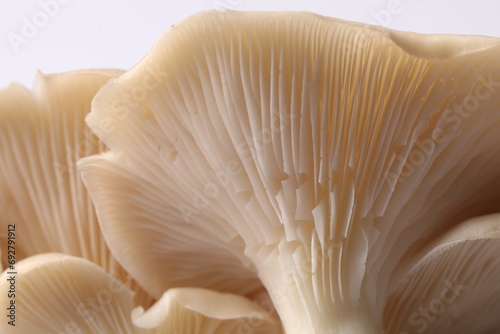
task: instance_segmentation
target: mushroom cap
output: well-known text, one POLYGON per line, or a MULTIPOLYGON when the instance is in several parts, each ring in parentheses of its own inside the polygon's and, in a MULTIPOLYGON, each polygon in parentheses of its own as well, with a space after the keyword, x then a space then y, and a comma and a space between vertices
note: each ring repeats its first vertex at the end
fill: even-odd
MULTIPOLYGON (((169 256, 163 237, 172 234, 188 247, 196 247, 202 235, 209 254, 228 250, 223 260, 252 271, 253 267, 272 297, 287 332, 382 332, 383 311, 391 288, 406 276, 395 274, 402 261, 417 255, 419 249, 469 218, 499 211, 500 117, 500 40, 487 37, 418 35, 336 20, 305 13, 247 13, 224 11, 198 14, 173 27, 137 66, 105 86, 96 96, 86 123, 110 147, 111 153, 81 160, 79 166, 97 207, 106 239, 124 267, 154 294, 177 282, 161 281, 167 272, 157 265, 169 256), (133 191, 112 190, 118 183, 133 191), (181 232, 195 230, 194 238, 181 232)), ((224 274, 228 281, 241 277, 224 274)))
MULTIPOLYGON (((14 279, 16 288, 15 306, 17 310, 17 318, 15 322, 15 332, 21 334, 64 332, 99 333, 122 333, 139 334, 172 333, 210 334, 246 332, 250 329, 255 333, 280 333, 280 322, 260 306, 240 296, 220 293, 198 288, 182 288, 169 290, 150 308, 145 312, 142 307, 134 308, 134 291, 95 264, 85 259, 56 253, 47 253, 29 257, 17 263, 17 274, 14 279)), ((1 276, 0 289, 2 301, 7 296, 10 286, 11 275, 5 271, 1 276)), ((12 332, 13 327, 3 320, 0 324, 0 332, 12 332)))
POLYGON ((411 258, 404 260, 396 272, 403 276, 394 281, 398 282, 388 294, 387 302, 384 312, 385 327, 389 333, 429 332, 434 333, 495 333, 500 327, 500 320, 497 316, 500 312, 500 287, 499 283, 500 270, 500 213, 469 219, 443 234, 427 245, 411 258))
MULTIPOLYGON (((131 284, 138 293, 137 298, 142 305, 148 305, 153 301, 134 281, 128 280, 127 275, 111 253, 102 234, 92 201, 82 181, 76 162, 82 157, 102 152, 107 148, 87 126, 84 120, 90 109, 91 101, 98 90, 109 80, 124 73, 120 70, 104 69, 100 70, 86 70, 55 74, 38 74, 33 91, 18 84, 12 84, 0 91, 0 228, 6 232, 9 224, 15 224, 18 232, 15 242, 16 257, 17 261, 33 255, 51 252, 58 252, 88 259, 97 264, 116 277, 131 284)), ((0 244, 7 245, 7 234, 0 233, 0 244)), ((3 263, 6 263, 7 252, 3 252, 3 263)))
MULTIPOLYGON (((100 87, 110 79, 124 73, 117 70, 95 70, 47 75, 39 73, 36 78, 35 89, 31 91, 18 84, 13 84, 0 91, 0 160, 1 196, 0 225, 3 230, 7 230, 7 224, 16 224, 22 231, 22 237, 18 238, 16 248, 22 256, 18 256, 19 261, 22 257, 48 252, 60 252, 86 258, 109 270, 115 265, 111 255, 101 235, 93 205, 76 167, 77 160, 84 156, 98 153, 104 150, 104 145, 90 130, 83 120, 90 110, 90 102, 100 87)), ((5 242, 3 233, 1 243, 5 242)))

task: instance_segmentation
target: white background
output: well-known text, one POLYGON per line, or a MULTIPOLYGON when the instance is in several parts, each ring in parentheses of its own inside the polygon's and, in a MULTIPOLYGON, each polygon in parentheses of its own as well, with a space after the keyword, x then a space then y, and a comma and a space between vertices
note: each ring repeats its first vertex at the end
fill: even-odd
POLYGON ((500 37, 500 0, 463 1, 459 0, 303 0, 269 0, 265 1, 249 0, 179 0, 175 1, 131 0, 0 0, 0 88, 15 80, 31 87, 37 70, 48 73, 90 68, 111 68, 128 69, 138 62, 169 27, 190 15, 200 11, 224 7, 237 10, 299 10, 315 12, 327 16, 382 25, 391 28, 426 33, 449 33, 486 35, 500 37), (36 29, 27 29, 31 23, 36 29))

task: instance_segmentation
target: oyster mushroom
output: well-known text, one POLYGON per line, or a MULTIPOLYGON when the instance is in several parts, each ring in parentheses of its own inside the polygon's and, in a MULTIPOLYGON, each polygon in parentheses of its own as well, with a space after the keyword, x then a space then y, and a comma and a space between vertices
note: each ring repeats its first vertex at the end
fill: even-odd
POLYGON ((388 333, 422 333, 426 331, 437 333, 448 333, 451 327, 453 333, 494 333, 498 331, 500 322, 495 315, 500 313, 500 287, 499 283, 500 271, 500 214, 493 214, 488 216, 472 218, 454 228, 427 245, 410 259, 403 261, 401 267, 397 271, 402 275, 391 289, 384 313, 385 327, 388 333))
MULTIPOLYGON (((181 288, 169 290, 146 312, 140 307, 134 309, 134 291, 93 263, 85 259, 56 253, 47 253, 30 257, 17 264, 17 302, 19 306, 19 318, 13 328, 5 321, 0 322, 0 329, 4 333, 10 332, 23 333, 129 333, 139 334, 172 333, 210 334, 223 333, 246 333, 249 329, 254 333, 276 333, 280 323, 254 303, 240 296, 220 293, 198 288, 181 288)), ((1 275, 0 290, 3 297, 9 290, 9 273, 5 272, 1 275)))
MULTIPOLYGON (((171 284, 176 285, 185 278, 168 278, 168 268, 160 265, 171 254, 165 239, 174 234, 173 245, 193 249, 201 246, 211 253, 217 244, 257 274, 270 294, 287 333, 383 333, 385 325, 392 332, 409 327, 393 319, 410 314, 422 295, 430 299, 445 276, 452 282, 462 264, 448 263, 446 258, 459 262, 466 250, 490 249, 481 254, 481 261, 489 269, 497 256, 498 235, 486 242, 476 236, 474 223, 463 233, 464 247, 454 247, 433 262, 425 259, 441 249, 440 237, 471 217, 498 212, 500 177, 500 93, 500 42, 497 38, 457 36, 425 36, 357 24, 304 13, 242 13, 226 11, 198 14, 173 27, 137 66, 108 84, 96 95, 87 123, 96 134, 111 131, 101 138, 112 152, 82 159, 79 164, 86 184, 95 203, 106 240, 127 271, 155 297, 171 284), (418 251, 433 242, 439 243, 423 255, 418 251), (126 108, 114 102, 124 96, 128 99, 126 108), (420 275, 426 283, 416 284, 412 275, 420 275), (405 292, 404 285, 416 289, 411 293, 405 292), (418 267, 404 267, 409 260, 418 267), (404 302, 410 307, 396 307, 404 302)), ((428 321, 427 333, 460 332, 458 325, 467 322, 479 329, 500 328, 496 308, 485 309, 482 317, 488 323, 476 324, 467 305, 477 305, 484 294, 471 294, 446 308, 453 316, 438 322, 428 321)), ((466 286, 498 281, 498 271, 488 269, 474 275, 458 275, 466 286)), ((498 220, 489 222, 498 231, 498 220)), ((229 262, 224 254, 222 268, 229 262)))
MULTIPOLYGON (((117 70, 97 70, 48 75, 38 74, 33 92, 18 84, 13 84, 0 91, 0 177, 1 195, 0 226, 6 232, 8 224, 16 224, 22 235, 18 238, 16 247, 18 261, 27 256, 48 252, 59 252, 86 258, 111 272, 116 269, 116 263, 112 257, 102 237, 93 205, 76 167, 77 160, 84 156, 102 151, 105 147, 85 124, 84 119, 90 109, 90 102, 97 91, 106 81, 123 73, 117 70)), ((5 243, 7 238, 2 235, 1 242, 5 243)))
MULTIPOLYGON (((77 160, 86 155, 105 151, 106 147, 85 125, 84 118, 90 110, 90 102, 96 92, 107 80, 123 72, 116 70, 88 70, 61 74, 38 75, 33 92, 15 83, 0 92, 0 224, 5 232, 11 224, 16 224, 17 236, 14 246, 16 262, 12 270, 7 267, 2 277, 0 305, 8 305, 13 300, 17 306, 18 318, 11 323, 7 321, 0 324, 0 332, 9 332, 15 327, 18 333, 30 333, 42 331, 100 333, 162 333, 174 329, 182 333, 201 333, 246 331, 279 333, 281 325, 254 271, 245 267, 230 253, 224 261, 224 248, 212 242, 215 252, 208 252, 203 240, 199 241, 198 249, 176 249, 173 245, 169 275, 165 280, 184 279, 181 289, 170 289, 153 298, 124 271, 109 249, 101 233, 94 207, 76 167, 77 160), (236 290, 240 295, 225 294, 194 287, 213 286, 216 281, 221 290, 236 290), (13 275, 15 280, 15 292, 10 296, 8 279, 13 275), (51 310, 41 318, 39 310, 51 310), (65 253, 56 255, 43 255, 52 252, 65 253), (251 294, 252 300, 241 297, 251 294), (209 276, 202 268, 208 268, 209 276)), ((1 244, 5 245, 4 260, 7 264, 8 235, 1 234, 1 244)), ((187 229, 187 233, 203 238, 196 229, 187 229)))
MULTIPOLYGON (((462 332, 488 333, 498 329, 498 215, 485 215, 498 211, 499 97, 499 41, 487 37, 421 36, 332 20, 308 14, 268 14, 219 12, 200 14, 175 27, 137 67, 105 87, 98 95, 88 122, 96 134, 111 148, 111 152, 83 159, 79 165, 93 197, 112 256, 98 231, 89 241, 104 245, 101 259, 87 255, 96 250, 84 243, 71 244, 64 240, 51 247, 39 224, 55 231, 69 226, 68 231, 96 226, 92 213, 78 225, 60 219, 52 225, 42 218, 29 227, 43 236, 40 244, 32 234, 20 248, 20 258, 55 249, 94 260, 57 254, 31 256, 19 263, 19 301, 26 312, 19 331, 27 333, 41 330, 107 332, 143 332, 177 330, 183 332, 242 331, 241 320, 256 312, 262 320, 253 330, 272 333, 280 332, 278 324, 245 298, 197 288, 178 288, 193 284, 250 296, 262 296, 260 278, 270 294, 288 333, 462 332), (159 301, 147 311, 133 306, 132 291, 109 274, 116 258, 159 301), (87 299, 100 300, 100 305, 85 305, 87 299), (421 312, 421 300, 430 303, 421 312)), ((25 215, 36 217, 52 212, 67 213, 66 201, 74 203, 86 192, 62 191, 83 188, 72 170, 70 181, 54 187, 53 181, 65 173, 47 173, 51 153, 69 163, 59 144, 74 147, 80 137, 53 140, 68 121, 66 112, 50 119, 53 109, 31 102, 37 97, 15 85, 2 100, 1 142, 3 225, 14 220, 28 225, 25 215), (42 203, 48 193, 52 206, 42 203), (57 126, 45 127, 48 118, 57 126), (12 111, 24 109, 18 118, 12 111)), ((7 295, 8 271, 0 277, 1 300, 7 295)), ((57 93, 49 102, 69 98, 57 93)))
MULTIPOLYGON (((12 246, 16 262, 33 255, 51 252, 58 252, 87 259, 97 264, 109 273, 132 286, 137 293, 137 302, 145 306, 150 305, 154 300, 129 277, 111 253, 101 233, 94 206, 82 181, 76 164, 81 157, 105 151, 105 146, 86 126, 84 119, 90 110, 91 100, 102 85, 110 79, 124 73, 119 70, 87 70, 56 74, 38 74, 33 92, 20 84, 13 84, 0 91, 0 230, 7 232, 10 225, 15 225, 16 237, 12 246)), ((2 263, 7 264, 8 234, 0 233, 0 244, 5 245, 2 263)))

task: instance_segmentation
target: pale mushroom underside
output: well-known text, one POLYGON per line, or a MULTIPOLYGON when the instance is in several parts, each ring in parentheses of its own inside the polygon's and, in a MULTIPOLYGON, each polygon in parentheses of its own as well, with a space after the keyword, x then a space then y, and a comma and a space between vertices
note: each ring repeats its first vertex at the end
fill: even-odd
MULTIPOLYGON (((96 327, 77 317, 77 324, 89 330, 136 332, 172 329, 187 333, 203 333, 242 330, 241 321, 256 311, 263 321, 252 329, 273 334, 282 331, 274 316, 248 300, 268 293, 287 333, 399 333, 489 333, 500 328, 498 301, 500 229, 499 211, 500 164, 500 40, 474 36, 427 36, 400 32, 301 13, 249 13, 225 11, 198 14, 173 27, 133 69, 107 83, 96 96, 86 120, 90 129, 110 151, 79 159, 78 167, 96 209, 103 246, 110 249, 113 257, 142 288, 158 301, 148 310, 136 309, 128 287, 119 293, 120 305, 96 314, 96 327), (220 305, 207 315, 202 296, 220 305), (242 309, 239 315, 227 320, 228 313, 242 309)), ((74 308, 86 296, 98 293, 110 275, 82 259, 52 255, 24 261, 38 270, 24 274, 27 286, 39 279, 50 290, 50 269, 62 260, 59 276, 67 278, 65 292, 82 289, 77 298, 49 302, 74 308), (83 273, 78 277, 70 268, 73 264, 83 273), (86 278, 85 272, 94 272, 98 279, 86 278)), ((10 145, 9 137, 20 136, 11 130, 0 136, 0 153, 16 159, 3 161, 28 161, 24 188, 45 189, 33 160, 36 136, 22 135, 25 154, 10 145)), ((34 313, 27 328, 49 326, 34 313)), ((46 301, 36 298, 29 302, 33 311, 46 301)), ((37 191, 27 189, 27 198, 39 199, 37 191)), ((63 321, 71 321, 76 313, 67 312, 63 321)), ((10 180, 2 173, 0 187, 10 180)), ((56 309, 50 316, 61 317, 56 309)))

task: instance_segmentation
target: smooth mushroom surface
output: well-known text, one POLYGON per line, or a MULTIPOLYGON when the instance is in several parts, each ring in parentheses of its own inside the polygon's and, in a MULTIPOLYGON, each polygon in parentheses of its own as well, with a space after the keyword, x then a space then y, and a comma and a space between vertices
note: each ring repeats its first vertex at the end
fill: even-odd
MULTIPOLYGON (((0 173, 0 205, 0 227, 14 220, 33 224, 35 233, 24 238, 19 265, 19 305, 24 305, 21 333, 69 331, 68 323, 87 333, 215 333, 359 334, 460 333, 490 334, 500 332, 500 192, 500 39, 481 36, 421 35, 328 18, 309 13, 209 11, 195 15, 172 27, 137 65, 125 73, 113 75, 98 83, 89 115, 90 96, 81 104, 58 89, 40 104, 37 95, 15 86, 13 97, 0 99, 0 173), (96 143, 58 183, 53 162, 69 160, 64 148, 77 146, 80 136, 66 125, 74 123, 96 143), (99 311, 80 308, 88 299, 108 296, 109 283, 120 288, 99 311), (47 106, 76 102, 81 110, 77 121, 63 113, 51 115, 57 108, 47 106), (80 241, 59 240, 49 248, 50 238, 67 230, 80 241), (124 284, 109 267, 113 262, 134 284, 124 284), (13 103, 25 116, 14 116, 9 103, 13 103), (82 206, 86 215, 68 215, 82 206)), ((0 301, 6 299, 6 270, 0 278, 0 301)))

